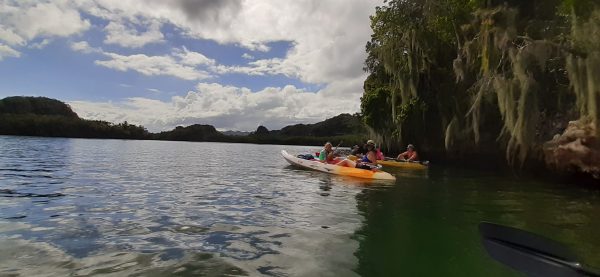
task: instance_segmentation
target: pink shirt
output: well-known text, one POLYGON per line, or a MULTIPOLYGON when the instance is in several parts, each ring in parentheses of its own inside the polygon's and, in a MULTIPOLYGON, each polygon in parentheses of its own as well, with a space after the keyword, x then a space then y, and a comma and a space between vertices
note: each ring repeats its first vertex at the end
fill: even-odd
POLYGON ((381 149, 377 149, 376 156, 377 156, 377 160, 384 160, 385 158, 384 154, 379 150, 381 149))

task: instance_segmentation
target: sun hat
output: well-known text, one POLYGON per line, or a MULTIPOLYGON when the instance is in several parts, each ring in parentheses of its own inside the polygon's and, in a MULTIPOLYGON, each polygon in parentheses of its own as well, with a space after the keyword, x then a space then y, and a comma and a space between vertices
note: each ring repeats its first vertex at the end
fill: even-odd
POLYGON ((375 145, 375 142, 373 140, 369 140, 368 139, 367 144, 375 145))
POLYGON ((415 149, 414 145, 412 144, 408 144, 407 148, 410 149, 415 149))

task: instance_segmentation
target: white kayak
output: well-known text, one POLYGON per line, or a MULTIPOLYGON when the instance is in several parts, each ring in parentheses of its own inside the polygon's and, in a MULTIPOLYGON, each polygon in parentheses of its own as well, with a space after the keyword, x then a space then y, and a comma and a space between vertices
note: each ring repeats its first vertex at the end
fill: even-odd
POLYGON ((287 153, 284 149, 281 153, 285 160, 291 164, 300 167, 314 170, 332 174, 362 178, 368 179, 372 179, 395 180, 396 178, 392 175, 386 172, 378 170, 372 170, 349 167, 332 164, 323 163, 317 160, 308 160, 296 157, 287 153))

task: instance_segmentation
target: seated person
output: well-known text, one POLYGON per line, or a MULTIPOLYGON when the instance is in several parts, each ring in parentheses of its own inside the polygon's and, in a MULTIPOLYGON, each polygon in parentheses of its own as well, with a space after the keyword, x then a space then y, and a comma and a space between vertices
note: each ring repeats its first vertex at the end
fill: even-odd
POLYGON ((407 147, 407 151, 404 152, 398 155, 397 160, 410 161, 418 161, 418 155, 416 150, 415 149, 414 145, 410 144, 407 147))
POLYGON ((354 145, 351 150, 351 155, 358 156, 358 155, 362 155, 361 147, 357 145, 354 145))
POLYGON ((376 150, 376 154, 377 160, 385 160, 385 157, 382 151, 381 152, 381 148, 377 148, 376 150))
POLYGON ((320 151, 319 156, 319 161, 326 163, 332 163, 334 160, 334 153, 332 145, 330 142, 328 142, 324 144, 324 149, 320 151))
POLYGON ((348 159, 343 160, 340 162, 336 165, 351 167, 363 168, 368 167, 370 168, 370 165, 376 164, 377 158, 377 154, 375 148, 375 143, 371 140, 370 139, 367 143, 367 151, 366 155, 363 155, 361 159, 356 162, 353 161, 348 159))

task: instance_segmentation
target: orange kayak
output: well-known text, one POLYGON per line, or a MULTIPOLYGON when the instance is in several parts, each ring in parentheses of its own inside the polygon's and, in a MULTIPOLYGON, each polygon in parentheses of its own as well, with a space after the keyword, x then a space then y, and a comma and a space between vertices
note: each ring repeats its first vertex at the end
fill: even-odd
POLYGON ((300 167, 314 170, 332 174, 361 178, 370 179, 395 180, 396 178, 392 175, 386 172, 378 170, 375 171, 371 170, 349 167, 341 166, 333 164, 329 164, 323 163, 317 160, 308 160, 296 157, 287 153, 284 149, 281 153, 285 160, 291 164, 300 167))

